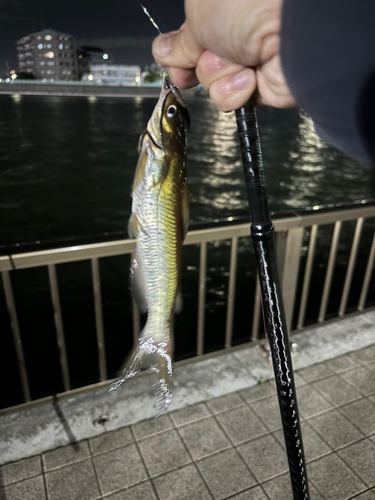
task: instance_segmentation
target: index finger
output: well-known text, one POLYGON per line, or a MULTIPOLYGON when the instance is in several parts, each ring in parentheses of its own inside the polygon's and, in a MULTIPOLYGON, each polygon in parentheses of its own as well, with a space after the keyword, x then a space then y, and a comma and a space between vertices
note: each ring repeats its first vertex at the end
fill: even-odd
POLYGON ((185 69, 195 69, 195 68, 200 57, 204 50, 195 40, 185 23, 180 30, 160 35, 154 40, 152 47, 153 55, 157 63, 164 66, 185 69))

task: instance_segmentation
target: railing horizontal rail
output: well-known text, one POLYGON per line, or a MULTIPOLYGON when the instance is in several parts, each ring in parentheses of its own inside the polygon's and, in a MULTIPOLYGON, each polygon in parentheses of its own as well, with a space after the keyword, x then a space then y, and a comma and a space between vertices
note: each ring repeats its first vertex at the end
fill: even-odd
MULTIPOLYGON (((292 212, 273 216, 275 231, 279 233, 279 255, 283 294, 286 300, 287 322, 291 328, 295 307, 299 305, 297 325, 298 330, 304 326, 318 235, 321 226, 335 224, 332 241, 324 243, 329 250, 329 255, 322 297, 318 297, 320 308, 317 324, 326 321, 327 308, 330 316, 330 292, 343 222, 356 220, 356 230, 351 244, 346 240, 350 255, 346 271, 345 284, 337 317, 347 314, 347 304, 353 279, 357 255, 366 219, 375 217, 375 201, 337 207, 314 207, 310 210, 292 212), (296 300, 299 277, 299 266, 303 252, 304 229, 311 227, 311 237, 306 249, 306 265, 300 285, 302 297, 300 301, 296 300)), ((65 338, 59 294, 59 287, 55 265, 90 260, 91 264, 92 283, 100 384, 94 384, 96 388, 107 378, 106 339, 103 317, 103 308, 99 258, 131 254, 135 249, 135 240, 121 238, 123 233, 115 233, 112 241, 100 241, 80 244, 79 240, 73 242, 71 238, 65 241, 66 246, 23 252, 11 245, 0 246, 0 253, 6 251, 9 255, 0 255, 0 268, 17 359, 24 400, 31 400, 28 377, 21 339, 22 333, 18 324, 16 300, 13 296, 11 279, 18 270, 44 266, 48 269, 57 340, 64 388, 69 394, 69 360, 65 345, 65 338)), ((226 240, 231 243, 228 278, 225 326, 225 349, 217 352, 228 352, 241 346, 233 348, 236 288, 239 281, 239 252, 240 238, 250 238, 250 222, 246 217, 227 221, 208 227, 194 225, 185 238, 184 245, 199 245, 200 249, 197 303, 196 357, 191 359, 203 359, 205 355, 205 333, 208 257, 207 243, 226 240)), ((375 251, 375 239, 370 242, 368 232, 363 259, 367 264, 357 311, 364 309, 372 274, 375 251)), ((257 342, 261 316, 259 283, 256 279, 254 301, 248 316, 253 325, 246 325, 245 338, 257 342)), ((133 299, 131 332, 135 343, 140 330, 140 315, 133 299)))
MULTIPOLYGON (((14 254, 7 256, 0 256, 0 271, 19 269, 84 260, 89 259, 133 253, 135 246, 135 240, 127 239, 113 241, 71 246, 47 250, 14 254)), ((308 210, 302 213, 300 212, 293 216, 278 219, 275 215, 273 222, 276 232, 301 227, 308 227, 314 225, 321 225, 332 224, 338 221, 344 222, 361 218, 375 217, 375 203, 358 207, 335 210, 327 211, 327 207, 308 210)), ((245 237, 249 235, 249 223, 237 224, 189 231, 184 241, 184 245, 198 244, 217 240, 230 239, 234 237, 245 237)))

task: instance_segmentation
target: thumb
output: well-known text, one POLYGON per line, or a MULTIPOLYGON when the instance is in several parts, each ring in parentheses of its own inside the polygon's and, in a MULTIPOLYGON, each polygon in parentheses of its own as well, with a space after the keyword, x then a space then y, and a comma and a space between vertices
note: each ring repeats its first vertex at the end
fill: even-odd
POLYGON ((204 50, 195 40, 192 34, 185 23, 179 30, 161 35, 156 38, 153 43, 152 48, 153 55, 157 63, 163 66, 187 69, 194 69, 197 65, 199 58, 204 51, 204 50))

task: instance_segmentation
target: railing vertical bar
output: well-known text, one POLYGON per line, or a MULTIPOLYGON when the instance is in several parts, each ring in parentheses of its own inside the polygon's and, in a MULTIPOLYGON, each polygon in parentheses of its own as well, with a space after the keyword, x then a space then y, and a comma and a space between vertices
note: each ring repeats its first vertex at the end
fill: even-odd
POLYGON ((93 289, 94 295, 95 317, 97 338, 98 354, 99 368, 99 372, 100 380, 103 381, 107 379, 106 355, 105 350, 104 327, 103 323, 102 304, 101 292, 100 273, 99 267, 98 258, 91 258, 92 273, 93 289))
POLYGON ((319 225, 315 224, 311 226, 311 231, 309 245, 304 278, 301 301, 298 319, 297 325, 297 329, 302 328, 304 324, 306 309, 308 294, 310 286, 311 276, 314 257, 315 249, 318 226, 319 225))
POLYGON ((336 256, 338 244, 341 228, 342 223, 339 220, 335 222, 333 235, 332 239, 330 252, 327 269, 320 309, 318 318, 318 322, 323 322, 325 318, 326 311, 328 303, 329 296, 336 256))
POLYGON ((259 335, 259 327, 261 308, 261 303, 260 284, 258 276, 257 276, 254 302, 253 317, 252 329, 251 340, 254 341, 258 339, 259 335))
POLYGON ((30 391, 24 355, 18 320, 14 297, 11 282, 9 271, 2 271, 2 278, 5 296, 8 312, 10 317, 10 321, 18 366, 20 377, 24 400, 28 403, 31 400, 30 391))
POLYGON ((300 258, 304 229, 303 227, 290 228, 287 233, 284 262, 281 283, 281 288, 282 292, 285 316, 288 330, 291 331, 292 327, 292 323, 298 280, 300 262, 300 258))
POLYGON ((204 338, 205 316, 205 310, 206 288, 206 278, 207 256, 207 243, 203 241, 200 245, 200 259, 199 282, 198 314, 197 343, 197 356, 202 355, 204 350, 204 338))
POLYGON ((132 307, 133 327, 133 340, 134 346, 138 345, 138 342, 140 334, 140 312, 138 307, 134 298, 132 298, 132 307))
POLYGON ((358 310, 361 311, 364 309, 365 302, 367 297, 368 291, 369 286, 374 265, 375 251, 375 232, 374 235, 370 252, 366 269, 365 276, 358 305, 358 310))
POLYGON ((359 217, 357 220, 349 261, 345 281, 342 296, 339 309, 339 316, 343 316, 345 314, 348 298, 352 280, 360 240, 364 219, 363 217, 359 217))
POLYGON ((228 299, 227 309, 226 326, 225 348, 229 348, 232 344, 233 324, 235 294, 237 262, 238 241, 238 237, 232 237, 231 248, 230 267, 229 276, 228 299))
POLYGON ((60 301, 58 287, 56 268, 54 264, 50 264, 48 267, 49 281, 53 308, 57 342, 59 353, 64 389, 66 391, 70 390, 70 381, 69 370, 63 325, 60 301))

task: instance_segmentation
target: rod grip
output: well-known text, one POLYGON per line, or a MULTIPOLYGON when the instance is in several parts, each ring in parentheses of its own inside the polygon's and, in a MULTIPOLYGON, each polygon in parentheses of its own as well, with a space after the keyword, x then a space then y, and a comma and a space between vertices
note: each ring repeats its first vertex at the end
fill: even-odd
POLYGON ((245 178, 247 196, 253 225, 257 226, 262 225, 262 226, 271 224, 265 188, 265 182, 261 148, 257 120, 254 107, 250 100, 245 106, 235 111, 236 118, 245 178))

